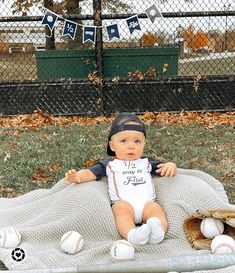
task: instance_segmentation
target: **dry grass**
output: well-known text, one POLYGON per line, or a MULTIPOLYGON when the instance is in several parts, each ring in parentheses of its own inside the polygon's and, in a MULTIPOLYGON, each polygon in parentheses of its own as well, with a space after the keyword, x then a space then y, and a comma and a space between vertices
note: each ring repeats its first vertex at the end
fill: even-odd
POLYGON ((0 80, 35 80, 37 77, 37 72, 36 63, 35 59, 32 54, 21 52, 23 53, 3 54, 1 55, 0 62, 0 80))
MULTIPOLYGON (((33 80, 37 79, 37 70, 36 61, 33 55, 29 53, 21 53, 5 54, 1 54, 0 63, 0 80, 33 80)), ((230 75, 235 73, 234 58, 224 58, 226 59, 211 60, 194 62, 182 64, 179 64, 179 76, 187 76, 210 75, 230 75)))

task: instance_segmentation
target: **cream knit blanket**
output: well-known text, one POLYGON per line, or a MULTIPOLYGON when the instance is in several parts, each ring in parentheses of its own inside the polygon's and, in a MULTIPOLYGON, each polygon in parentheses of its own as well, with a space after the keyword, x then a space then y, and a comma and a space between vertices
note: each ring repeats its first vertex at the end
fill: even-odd
MULTIPOLYGON (((14 261, 11 256, 12 249, 0 248, 0 260, 10 269, 15 270, 26 269, 61 268, 70 267, 83 268, 96 265, 94 272, 98 272, 98 268, 104 264, 111 268, 108 272, 112 272, 113 263, 109 254, 110 247, 114 241, 121 239, 117 231, 108 196, 107 182, 105 178, 101 181, 94 181, 78 185, 74 184, 69 185, 60 180, 50 189, 38 189, 16 198, 0 198, 0 229, 7 226, 15 226, 22 235, 22 241, 19 247, 25 251, 25 259, 20 262, 14 261), (62 252, 59 245, 60 238, 67 230, 76 230, 84 236, 84 245, 82 251, 74 255, 69 255, 62 252)), ((164 241, 158 245, 147 244, 136 248, 135 261, 129 262, 131 266, 138 268, 140 262, 154 265, 155 261, 156 271, 162 260, 166 264, 169 259, 168 271, 173 267, 172 263, 177 257, 181 259, 188 258, 202 257, 206 255, 212 256, 209 251, 197 251, 193 249, 187 240, 183 230, 183 220, 198 209, 204 210, 220 208, 235 209, 235 205, 229 204, 226 194, 221 183, 208 174, 200 171, 179 169, 177 175, 172 178, 164 178, 154 177, 158 202, 163 206, 168 218, 169 228, 164 241)), ((225 260, 224 267, 235 265, 235 255, 231 255, 232 259, 225 260)), ((193 269, 199 269, 189 262, 193 269)), ((212 263, 208 258, 208 264, 212 263)), ((201 264, 200 259, 196 262, 201 264)))

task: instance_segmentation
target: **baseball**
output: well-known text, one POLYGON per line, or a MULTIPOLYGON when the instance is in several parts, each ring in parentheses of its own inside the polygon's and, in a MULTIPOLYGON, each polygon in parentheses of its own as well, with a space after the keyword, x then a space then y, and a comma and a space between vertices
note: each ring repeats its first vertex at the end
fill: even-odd
POLYGON ((125 240, 119 240, 115 242, 114 242, 111 248, 110 253, 113 260, 118 262, 119 261, 130 261, 134 259, 134 256, 135 252, 134 248, 131 243, 125 240))
POLYGON ((210 239, 215 237, 216 236, 221 235, 224 231, 224 225, 223 221, 219 219, 210 218, 206 218, 202 220, 200 227, 200 229, 202 233, 205 237, 210 239))
POLYGON ((211 245, 211 249, 213 253, 218 254, 230 254, 235 252, 235 243, 234 239, 230 236, 226 235, 218 235, 212 240, 211 245))
POLYGON ((0 232, 0 247, 7 248, 16 248, 20 243, 21 239, 21 235, 18 230, 14 227, 4 227, 0 232))
POLYGON ((75 231, 69 231, 62 235, 60 242, 60 246, 63 251, 68 254, 75 254, 81 250, 83 246, 84 242, 84 240, 81 234, 75 231))

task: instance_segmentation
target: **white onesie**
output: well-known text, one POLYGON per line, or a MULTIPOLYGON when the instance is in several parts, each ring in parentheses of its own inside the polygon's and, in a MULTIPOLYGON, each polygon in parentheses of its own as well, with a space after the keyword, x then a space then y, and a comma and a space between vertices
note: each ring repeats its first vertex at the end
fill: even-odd
POLYGON ((106 172, 108 177, 109 193, 111 201, 114 202, 118 200, 122 200, 126 201, 131 204, 135 212, 135 223, 142 223, 142 215, 145 204, 149 201, 155 201, 155 190, 154 186, 150 172, 152 167, 147 158, 141 158, 136 160, 131 161, 127 161, 115 159, 109 162, 106 168, 106 172))

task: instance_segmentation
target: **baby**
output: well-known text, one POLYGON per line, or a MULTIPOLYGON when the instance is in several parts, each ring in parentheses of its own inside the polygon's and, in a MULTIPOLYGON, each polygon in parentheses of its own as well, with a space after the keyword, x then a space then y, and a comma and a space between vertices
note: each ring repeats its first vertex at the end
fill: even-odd
POLYGON ((77 171, 73 169, 66 172, 64 180, 70 183, 81 183, 94 180, 100 180, 103 176, 108 176, 108 188, 109 194, 118 232, 124 238, 134 245, 143 245, 147 243, 156 244, 160 243, 164 238, 167 227, 167 221, 166 216, 162 208, 155 200, 156 199, 155 190, 151 175, 155 175, 171 177, 175 175, 177 168, 175 164, 171 162, 166 163, 142 157, 145 145, 146 129, 144 125, 136 115, 124 112, 118 115, 112 123, 108 139, 107 153, 114 158, 107 160, 101 160, 90 168, 77 171))

